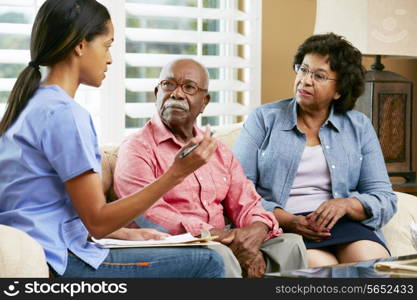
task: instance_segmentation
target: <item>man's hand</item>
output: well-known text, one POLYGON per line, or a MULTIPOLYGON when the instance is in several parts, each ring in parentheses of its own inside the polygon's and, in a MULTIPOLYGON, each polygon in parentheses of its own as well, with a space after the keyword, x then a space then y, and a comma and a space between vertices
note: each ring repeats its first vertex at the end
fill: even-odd
POLYGON ((173 175, 181 181, 190 174, 208 162, 210 158, 217 148, 217 143, 215 139, 211 137, 210 127, 206 127, 204 135, 199 135, 193 138, 183 147, 179 151, 176 156, 173 165, 168 169, 176 175, 173 175), (193 151, 189 152, 188 156, 182 157, 182 153, 191 147, 195 147, 193 151))
POLYGON ((211 236, 219 236, 214 240, 228 246, 229 245, 232 243, 235 237, 235 229, 226 231, 222 229, 212 228, 210 231, 211 236))
POLYGON ((266 224, 260 222, 256 222, 250 225, 240 228, 234 229, 235 233, 235 237, 230 245, 230 248, 240 263, 241 267, 247 272, 249 272, 249 269, 253 263, 254 264, 251 269, 252 274, 260 274, 259 270, 263 269, 262 275, 265 270, 261 262, 265 265, 262 255, 259 256, 260 251, 259 250, 262 244, 269 229, 266 224))
POLYGON ((261 251, 258 251, 258 252, 253 258, 251 262, 249 262, 249 265, 245 265, 241 267, 246 271, 246 276, 250 278, 260 278, 264 276, 266 268, 266 264, 261 251))
POLYGON ((211 229, 210 232, 212 236, 218 236, 217 241, 229 246, 232 251, 238 260, 242 268, 248 277, 261 277, 265 274, 266 265, 261 251, 259 250, 264 239, 269 230, 266 224, 260 222, 256 222, 248 226, 240 228, 236 228, 229 231, 225 231, 221 229, 211 229))

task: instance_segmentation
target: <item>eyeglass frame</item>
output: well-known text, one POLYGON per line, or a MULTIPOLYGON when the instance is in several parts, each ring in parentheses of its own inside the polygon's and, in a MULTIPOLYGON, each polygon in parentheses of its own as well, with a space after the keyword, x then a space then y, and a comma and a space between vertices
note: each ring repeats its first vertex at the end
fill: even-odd
POLYGON ((182 91, 186 94, 191 96, 195 95, 200 91, 208 92, 208 89, 204 89, 199 87, 198 84, 192 81, 188 81, 183 83, 178 83, 177 81, 170 79, 164 79, 166 80, 161 80, 158 84, 158 86, 161 86, 161 89, 166 92, 171 92, 175 91, 178 87, 180 87, 182 91), (195 86, 197 89, 195 93, 191 94, 183 89, 183 86, 187 84, 190 84, 195 85, 195 86), (165 82, 168 81, 174 83, 175 83, 175 88, 171 90, 165 90, 162 85, 163 82, 165 82))
POLYGON ((294 64, 294 70, 297 76, 300 76, 304 77, 309 75, 309 74, 313 75, 311 77, 314 82, 319 83, 324 83, 328 81, 328 80, 339 81, 339 79, 329 78, 327 74, 325 73, 321 73, 320 74, 325 76, 325 78, 318 80, 316 79, 315 75, 318 74, 319 74, 318 71, 312 71, 307 67, 306 67, 301 64, 294 64), (301 67, 304 67, 307 71, 305 74, 303 73, 298 74, 301 67))

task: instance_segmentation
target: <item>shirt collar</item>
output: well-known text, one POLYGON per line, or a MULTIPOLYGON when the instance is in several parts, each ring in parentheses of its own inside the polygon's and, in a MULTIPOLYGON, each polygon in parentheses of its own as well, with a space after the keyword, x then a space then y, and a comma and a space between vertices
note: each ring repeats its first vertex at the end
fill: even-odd
MULTIPOLYGON (((289 116, 289 117, 285 122, 279 123, 278 127, 279 127, 284 130, 291 130, 297 126, 297 103, 295 99, 296 98, 293 98, 290 103, 285 114, 289 116)), ((330 108, 330 111, 329 116, 325 122, 324 122, 323 126, 327 126, 329 124, 337 131, 339 132, 341 127, 341 117, 334 113, 334 108, 333 104, 330 108)))
MULTIPOLYGON (((151 121, 153 132, 154 138, 157 145, 161 144, 161 143, 171 139, 172 141, 181 147, 185 144, 178 141, 173 134, 169 129, 162 121, 158 113, 155 113, 152 118, 151 121)), ((193 132, 198 134, 202 131, 197 127, 195 123, 193 127, 193 132)))
POLYGON ((329 116, 325 122, 324 125, 325 126, 329 124, 337 131, 340 132, 341 125, 342 119, 339 114, 335 114, 334 109, 334 105, 332 105, 330 109, 330 113, 329 116))

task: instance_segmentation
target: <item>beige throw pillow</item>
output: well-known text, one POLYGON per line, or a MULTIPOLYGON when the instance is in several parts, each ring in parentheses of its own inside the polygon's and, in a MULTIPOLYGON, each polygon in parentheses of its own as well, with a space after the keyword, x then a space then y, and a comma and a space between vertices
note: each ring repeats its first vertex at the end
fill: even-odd
POLYGON ((389 222, 382 229, 383 233, 392 256, 399 256, 417 253, 417 249, 414 249, 411 239, 410 223, 417 221, 417 197, 406 193, 396 192, 398 199, 398 211, 389 222))

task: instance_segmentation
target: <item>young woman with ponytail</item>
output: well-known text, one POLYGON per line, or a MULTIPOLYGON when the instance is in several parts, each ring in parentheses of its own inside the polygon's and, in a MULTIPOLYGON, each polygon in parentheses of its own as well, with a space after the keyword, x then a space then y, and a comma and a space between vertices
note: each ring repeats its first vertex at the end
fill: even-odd
POLYGON ((109 49, 113 41, 113 26, 107 9, 95 0, 47 0, 39 10, 34 23, 31 38, 31 60, 19 76, 10 95, 6 111, 0 123, 0 223, 18 228, 29 234, 43 246, 51 273, 56 276, 79 277, 219 277, 223 275, 223 262, 215 252, 205 248, 145 248, 103 249, 88 241, 90 236, 97 238, 108 237, 130 239, 163 238, 166 234, 150 229, 132 229, 124 227, 158 200, 161 196, 183 180, 188 175, 207 161, 215 149, 215 144, 208 134, 195 140, 184 147, 199 143, 199 147, 184 159, 177 158, 169 170, 149 186, 118 201, 106 203, 102 190, 100 176, 101 169, 97 138, 90 114, 73 100, 79 84, 99 87, 112 60, 109 49), (48 71, 45 80, 41 79, 40 66, 46 66, 48 71))

